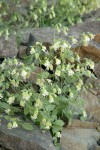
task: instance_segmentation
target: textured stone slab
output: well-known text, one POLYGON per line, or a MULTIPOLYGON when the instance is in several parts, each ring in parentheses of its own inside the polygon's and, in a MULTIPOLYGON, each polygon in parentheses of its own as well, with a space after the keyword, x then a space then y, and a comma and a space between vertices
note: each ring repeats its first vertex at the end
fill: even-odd
POLYGON ((33 127, 34 127, 33 131, 30 131, 30 132, 20 128, 12 129, 11 130, 7 129, 5 120, 2 124, 1 122, 0 129, 0 145, 1 145, 9 149, 14 150, 56 150, 56 149, 53 144, 52 141, 52 140, 51 136, 49 132, 43 133, 41 131, 38 127, 34 125, 33 127))
POLYGON ((9 37, 8 40, 5 40, 5 37, 1 36, 0 39, 0 57, 10 57, 17 56, 18 50, 17 48, 16 37, 14 36, 9 37))
POLYGON ((84 32, 87 33, 85 32, 90 32, 95 35, 99 33, 100 33, 100 21, 87 21, 89 22, 79 23, 71 27, 68 33, 68 35, 75 36, 77 38, 79 38, 80 34, 84 32))
POLYGON ((96 132, 98 131, 94 129, 76 129, 78 128, 73 129, 69 129, 65 128, 66 129, 63 129, 62 133, 61 142, 62 148, 65 150, 95 150, 97 146, 97 141, 100 137, 100 133, 96 132))
POLYGON ((100 150, 100 146, 97 146, 96 150, 100 150))
POLYGON ((72 43, 70 43, 72 47, 72 48, 76 48, 75 51, 79 53, 82 58, 89 58, 93 60, 95 62, 96 62, 100 61, 100 41, 98 40, 100 37, 100 21, 93 21, 89 22, 86 22, 78 24, 77 24, 73 26, 69 29, 68 34, 66 37, 63 32, 58 33, 56 29, 54 28, 49 27, 37 28, 30 28, 19 31, 18 33, 21 37, 21 42, 23 43, 27 43, 30 35, 30 33, 36 37, 37 41, 42 42, 46 42, 53 43, 53 39, 61 38, 66 40, 70 41, 69 38, 69 36, 73 36, 78 39, 79 42, 80 38, 80 34, 84 33, 82 32, 88 33, 86 32, 90 32, 95 35, 96 35, 94 39, 89 42, 88 46, 82 46, 78 44, 80 43, 72 45, 72 43))
POLYGON ((61 38, 59 37, 63 38, 65 36, 60 33, 57 33, 56 29, 55 29, 51 27, 43 27, 41 28, 30 28, 24 29, 18 32, 18 33, 21 37, 21 42, 27 43, 30 35, 30 33, 35 36, 35 39, 36 37, 37 41, 42 42, 47 42, 52 43, 54 38, 61 38))
POLYGON ((74 119, 72 122, 72 124, 67 126, 67 128, 77 128, 90 129, 94 129, 92 128, 96 129, 100 126, 98 122, 82 121, 77 119, 74 119))

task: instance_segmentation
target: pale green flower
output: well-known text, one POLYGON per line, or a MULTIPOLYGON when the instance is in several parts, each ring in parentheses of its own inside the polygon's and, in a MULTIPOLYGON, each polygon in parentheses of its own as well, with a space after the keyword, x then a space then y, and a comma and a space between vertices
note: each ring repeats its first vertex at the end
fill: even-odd
POLYGON ((80 66, 77 66, 77 68, 75 70, 79 72, 80 70, 80 66))
POLYGON ((70 92, 69 96, 71 97, 69 98, 74 98, 74 96, 72 92, 70 92))
POLYGON ((83 111, 83 116, 86 117, 87 117, 86 111, 83 111))
POLYGON ((23 107, 25 106, 25 101, 23 100, 20 101, 20 106, 23 107))
POLYGON ((79 83, 79 85, 83 85, 83 82, 80 78, 79 83))
POLYGON ((46 95, 47 97, 49 93, 48 92, 45 88, 42 88, 41 92, 42 90, 42 94, 45 98, 46 95))
POLYGON ((44 46, 42 46, 42 51, 45 52, 46 51, 46 47, 44 46))
POLYGON ((69 71, 68 69, 68 76, 73 76, 74 75, 74 71, 70 69, 69 71))
POLYGON ((5 111, 8 115, 11 110, 10 109, 6 109, 5 111))
POLYGON ((36 84, 40 86, 41 87, 43 87, 44 83, 44 79, 37 79, 37 80, 36 84))
POLYGON ((31 120, 33 120, 37 119, 38 111, 38 109, 35 110, 33 115, 31 115, 31 120))
POLYGON ((0 93, 0 99, 4 98, 3 97, 2 93, 0 93))
POLYGON ((80 57, 77 53, 76 58, 76 59, 79 63, 80 61, 80 57))
POLYGON ((18 87, 19 85, 19 81, 15 81, 14 79, 11 80, 10 78, 10 82, 14 87, 18 87))
POLYGON ((56 76, 60 76, 61 75, 61 71, 60 70, 56 70, 55 74, 56 76))
POLYGON ((59 95, 60 93, 61 95, 61 88, 58 87, 57 90, 59 95))
POLYGON ((23 78, 24 79, 28 78, 27 77, 27 72, 24 70, 22 70, 21 75, 23 78))
POLYGON ((12 96, 8 98, 7 102, 10 104, 14 103, 15 98, 16 97, 12 96))
POLYGON ((14 75, 16 74, 16 70, 14 70, 16 69, 12 70, 11 74, 14 75))
POLYGON ((38 18, 37 14, 34 13, 33 18, 34 16, 34 20, 37 20, 38 18))
POLYGON ((5 79, 4 75, 1 75, 0 77, 0 81, 3 82, 5 79))
POLYGON ((57 92, 56 88, 53 88, 53 93, 56 93, 57 92))
POLYGON ((22 91, 22 96, 23 100, 24 100, 28 101, 32 95, 32 93, 30 93, 26 90, 24 91, 22 91))
POLYGON ((74 58, 72 57, 70 57, 70 61, 73 62, 74 62, 74 58))
POLYGON ((18 126, 17 122, 14 121, 12 124, 12 128, 17 128, 18 126))
POLYGON ((91 69, 94 69, 95 64, 94 63, 92 60, 89 65, 91 69))
POLYGON ((42 101, 39 99, 37 99, 34 106, 38 108, 41 108, 42 106, 42 101))
POLYGON ((61 133, 59 132, 57 132, 56 135, 57 138, 61 138, 61 133))
POLYGON ((50 129, 51 125, 52 125, 51 122, 47 121, 45 125, 45 129, 50 129))
POLYGON ((12 125, 13 126, 11 122, 9 122, 7 126, 9 128, 7 129, 12 129, 12 125))
POLYGON ((30 53, 30 54, 34 54, 35 53, 35 49, 36 48, 32 47, 30 53))
POLYGON ((68 43, 65 42, 63 43, 61 48, 65 49, 69 47, 68 43))
POLYGON ((49 98, 49 102, 52 103, 54 102, 54 99, 52 95, 50 93, 49 98))
POLYGON ((90 40, 91 39, 87 36, 85 36, 85 41, 89 42, 90 40))
POLYGON ((61 59, 60 61, 57 57, 56 59, 55 57, 56 65, 60 65, 61 63, 61 59))
POLYGON ((17 65, 18 63, 18 61, 15 57, 14 59, 14 64, 17 65))
POLYGON ((39 58, 39 54, 37 53, 35 53, 35 58, 38 59, 39 58))
POLYGON ((80 91, 81 90, 81 86, 79 84, 77 85, 76 86, 77 91, 80 91))
POLYGON ((41 123, 45 125, 46 123, 46 118, 43 118, 41 122, 41 123))
POLYGON ((91 71, 87 70, 86 73, 87 76, 91 77, 91 71))
POLYGON ((51 65, 49 61, 50 60, 46 60, 44 64, 45 68, 46 66, 48 70, 50 66, 51 65))

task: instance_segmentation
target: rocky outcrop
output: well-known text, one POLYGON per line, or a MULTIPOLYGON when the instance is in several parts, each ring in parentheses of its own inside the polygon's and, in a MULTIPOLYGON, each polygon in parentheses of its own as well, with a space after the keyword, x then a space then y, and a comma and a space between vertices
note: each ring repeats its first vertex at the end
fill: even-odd
POLYGON ((91 59, 95 62, 99 62, 100 60, 100 33, 99 35, 100 31, 100 21, 89 21, 91 22, 86 22, 74 25, 74 26, 69 29, 68 36, 73 36, 77 38, 79 42, 80 36, 82 33, 86 33, 89 32, 95 35, 94 39, 90 41, 88 45, 86 46, 78 46, 78 44, 74 46, 74 49, 73 50, 78 53, 80 54, 78 55, 80 55, 82 59, 87 58, 91 59))
POLYGON ((96 64, 95 65, 94 71, 98 79, 100 79, 100 62, 96 64))
POLYGON ((10 36, 6 41, 5 37, 1 36, 0 39, 0 58, 3 57, 12 57, 17 56, 18 51, 17 47, 16 38, 15 36, 10 36))
POLYGON ((92 88, 89 88, 89 89, 87 93, 82 92, 80 95, 84 100, 84 107, 87 113, 88 114, 89 114, 92 119, 99 122, 100 124, 100 63, 98 63, 95 65, 95 69, 94 70, 97 77, 97 79, 92 78, 88 78, 86 82, 87 85, 91 84, 92 86, 92 88))
POLYGON ((0 145, 2 145, 2 146, 11 150, 56 150, 56 149, 53 144, 52 141, 52 140, 51 136, 49 132, 43 133, 41 131, 37 126, 33 125, 33 131, 30 131, 30 132, 20 128, 12 129, 13 130, 7 129, 7 125, 5 121, 3 121, 0 126, 0 145))
POLYGON ((88 13, 83 14, 82 19, 84 21, 96 21, 100 19, 100 8, 97 9, 92 11, 88 13))
MULTIPOLYGON (((47 28, 43 27, 45 28, 33 28, 35 29, 31 28, 25 29, 21 31, 19 31, 21 38, 21 42, 23 43, 27 43, 30 35, 30 33, 36 37, 37 41, 44 42, 46 42, 53 43, 53 39, 61 38, 66 40, 70 41, 69 38, 69 36, 73 36, 78 39, 79 42, 80 38, 80 34, 85 33, 90 32, 95 35, 94 39, 90 41, 88 45, 87 46, 83 46, 76 44, 78 45, 72 45, 72 47, 74 51, 79 53, 83 60, 83 58, 89 58, 93 60, 95 62, 99 62, 100 60, 100 33, 99 35, 100 31, 100 21, 93 21, 91 22, 87 22, 78 24, 73 26, 69 29, 68 34, 66 37, 63 33, 63 32, 58 33, 56 29, 48 27, 47 28)), ((71 42, 70 44, 72 44, 71 42)))
POLYGON ((88 121, 83 121, 76 119, 74 119, 71 124, 72 125, 68 125, 67 127, 68 129, 77 128, 81 128, 85 129, 83 128, 88 129, 98 129, 100 126, 100 124, 97 122, 90 121, 92 122, 88 121))
POLYGON ((97 131, 96 129, 79 129, 75 128, 73 129, 69 129, 65 128, 64 130, 63 128, 61 140, 61 145, 63 149, 64 150, 95 150, 98 145, 97 146, 97 141, 100 137, 100 135, 97 131))
POLYGON ((86 93, 88 94, 82 93, 82 98, 84 98, 85 104, 85 109, 88 114, 90 114, 91 117, 93 117, 93 119, 99 122, 100 122, 100 104, 99 100, 95 95, 90 92, 86 93))

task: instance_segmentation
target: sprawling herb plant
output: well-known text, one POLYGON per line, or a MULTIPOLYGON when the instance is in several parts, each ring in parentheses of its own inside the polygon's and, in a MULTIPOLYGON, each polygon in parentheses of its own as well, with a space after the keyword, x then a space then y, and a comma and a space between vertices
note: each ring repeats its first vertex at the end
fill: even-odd
POLYGON ((14 1, 8 0, 1 0, 0 3, 0 34, 5 34, 8 36, 12 31, 14 32, 20 28, 31 27, 39 27, 52 26, 56 26, 60 27, 61 25, 65 26, 67 25, 68 26, 81 21, 81 18, 82 14, 88 12, 97 8, 98 7, 100 7, 100 3, 99 0, 86 0, 82 1, 78 0, 50 0, 52 1, 46 0, 32 0, 28 1, 20 0, 12 0, 14 1))
POLYGON ((53 138, 57 143, 57 139, 61 137, 60 133, 63 127, 64 123, 72 121, 74 115, 80 114, 84 117, 86 117, 86 114, 83 108, 83 100, 79 96, 80 90, 85 90, 85 86, 83 80, 83 76, 87 76, 90 77, 94 75, 87 69, 88 64, 92 70, 94 68, 94 64, 91 60, 85 59, 83 63, 82 63, 78 54, 74 53, 71 49, 71 45, 67 41, 61 40, 56 40, 52 46, 48 49, 40 43, 38 42, 33 46, 31 48, 30 55, 25 58, 25 63, 20 62, 17 58, 9 58, 4 60, 0 67, 0 113, 4 115, 9 121, 8 126, 9 129, 14 128, 21 126, 28 130, 32 130, 32 124, 38 124, 42 130, 50 130, 54 138, 53 138), (42 69, 41 73, 37 74, 37 79, 34 83, 38 86, 38 90, 34 90, 33 82, 30 78, 31 74, 36 75, 35 71, 36 67, 42 67, 46 69, 42 69), (26 120, 31 123, 25 123, 26 120))

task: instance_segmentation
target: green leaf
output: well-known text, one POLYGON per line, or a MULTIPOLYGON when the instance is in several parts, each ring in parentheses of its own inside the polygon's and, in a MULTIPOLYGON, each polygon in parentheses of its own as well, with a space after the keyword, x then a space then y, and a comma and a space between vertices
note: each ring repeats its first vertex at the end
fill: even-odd
POLYGON ((22 127, 27 130, 33 130, 33 126, 29 123, 22 123, 22 127))
POLYGON ((53 133, 57 132, 62 130, 64 128, 61 126, 53 125, 52 128, 53 133))
POLYGON ((0 102, 0 107, 5 109, 9 109, 10 108, 9 104, 8 104, 4 102, 0 102))
POLYGON ((47 72, 42 72, 41 74, 43 78, 48 78, 49 77, 49 73, 47 72))
POLYGON ((46 106, 46 110, 48 111, 52 111, 55 107, 55 105, 51 105, 53 104, 46 106))
POLYGON ((29 107, 25 106, 27 107, 24 107, 24 113, 26 116, 29 112, 29 107))
POLYGON ((52 124, 59 126, 63 126, 64 124, 65 123, 61 120, 57 120, 52 124))

